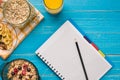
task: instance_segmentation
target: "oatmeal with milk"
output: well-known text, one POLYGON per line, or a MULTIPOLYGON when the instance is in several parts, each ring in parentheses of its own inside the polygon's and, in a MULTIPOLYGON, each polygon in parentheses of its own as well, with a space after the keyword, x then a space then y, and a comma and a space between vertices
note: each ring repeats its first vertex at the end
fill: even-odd
POLYGON ((8 69, 8 71, 7 75, 9 80, 38 80, 38 75, 36 69, 30 62, 23 60, 17 60, 13 61, 10 65, 8 69))

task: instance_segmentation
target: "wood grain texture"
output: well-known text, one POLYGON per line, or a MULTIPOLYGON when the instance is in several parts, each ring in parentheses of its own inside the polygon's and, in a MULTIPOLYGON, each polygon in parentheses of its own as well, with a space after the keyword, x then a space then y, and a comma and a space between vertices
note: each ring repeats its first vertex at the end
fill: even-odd
POLYGON ((34 53, 36 49, 40 46, 57 30, 67 19, 72 18, 87 35, 106 55, 106 59, 113 65, 113 68, 100 80, 120 80, 120 4, 120 0, 64 0, 64 5, 63 9, 61 13, 57 15, 52 15, 48 14, 44 8, 42 0, 29 0, 37 9, 41 11, 41 12, 45 17, 45 19, 33 30, 17 48, 7 60, 5 61, 1 59, 0 60, 0 64, 4 63, 4 62, 12 60, 18 58, 23 58, 27 59, 31 61, 35 64, 39 71, 42 80, 60 80, 34 53))

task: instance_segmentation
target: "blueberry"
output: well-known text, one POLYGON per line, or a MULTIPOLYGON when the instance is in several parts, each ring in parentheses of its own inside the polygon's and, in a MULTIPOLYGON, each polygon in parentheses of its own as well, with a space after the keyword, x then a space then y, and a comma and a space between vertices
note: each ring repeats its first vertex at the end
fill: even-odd
POLYGON ((29 68, 27 68, 27 71, 30 72, 32 70, 29 68))
POLYGON ((29 78, 32 78, 33 75, 29 75, 29 78))
POLYGON ((20 73, 19 78, 20 79, 22 79, 22 75, 20 73))
POLYGON ((21 70, 23 68, 20 66, 18 66, 18 70, 21 70))
POLYGON ((11 72, 11 75, 14 76, 16 74, 13 72, 11 72))

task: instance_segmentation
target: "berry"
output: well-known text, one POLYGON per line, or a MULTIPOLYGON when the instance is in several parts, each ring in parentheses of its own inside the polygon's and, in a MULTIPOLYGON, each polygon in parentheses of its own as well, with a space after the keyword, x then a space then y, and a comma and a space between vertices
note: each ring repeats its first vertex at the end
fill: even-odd
POLYGON ((27 69, 28 67, 29 66, 25 64, 23 67, 23 69, 27 69))
POLYGON ((29 68, 27 68, 27 71, 30 72, 32 70, 29 68))
POLYGON ((21 70, 23 68, 20 66, 18 66, 18 70, 21 70))
POLYGON ((26 71, 24 69, 22 72, 22 75, 25 75, 26 73, 26 71))
POLYGON ((11 72, 11 75, 14 76, 16 74, 13 72, 11 72))
POLYGON ((20 73, 19 78, 20 79, 22 79, 22 75, 20 73))
POLYGON ((14 73, 17 73, 18 71, 18 69, 16 68, 14 68, 14 73))
POLYGON ((29 78, 32 78, 33 75, 29 75, 29 78))

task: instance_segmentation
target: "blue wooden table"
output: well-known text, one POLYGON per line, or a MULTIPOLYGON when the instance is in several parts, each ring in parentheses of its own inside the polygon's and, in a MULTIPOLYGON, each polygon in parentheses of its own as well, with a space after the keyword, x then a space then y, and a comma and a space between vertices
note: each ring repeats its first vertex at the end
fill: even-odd
POLYGON ((45 42, 68 18, 72 18, 87 35, 104 53, 106 56, 106 60, 107 58, 112 65, 114 67, 104 76, 103 76, 101 80, 120 80, 120 0, 64 0, 64 7, 61 13, 57 15, 52 15, 48 14, 44 8, 42 0, 29 0, 44 16, 45 17, 43 21, 27 36, 24 40, 16 49, 12 54, 7 60, 4 60, 0 59, 0 64, 4 63, 5 62, 10 61, 14 59, 21 58, 27 59, 34 63, 38 69, 42 80, 59 80, 59 78, 41 61, 35 54, 35 50, 45 42))

